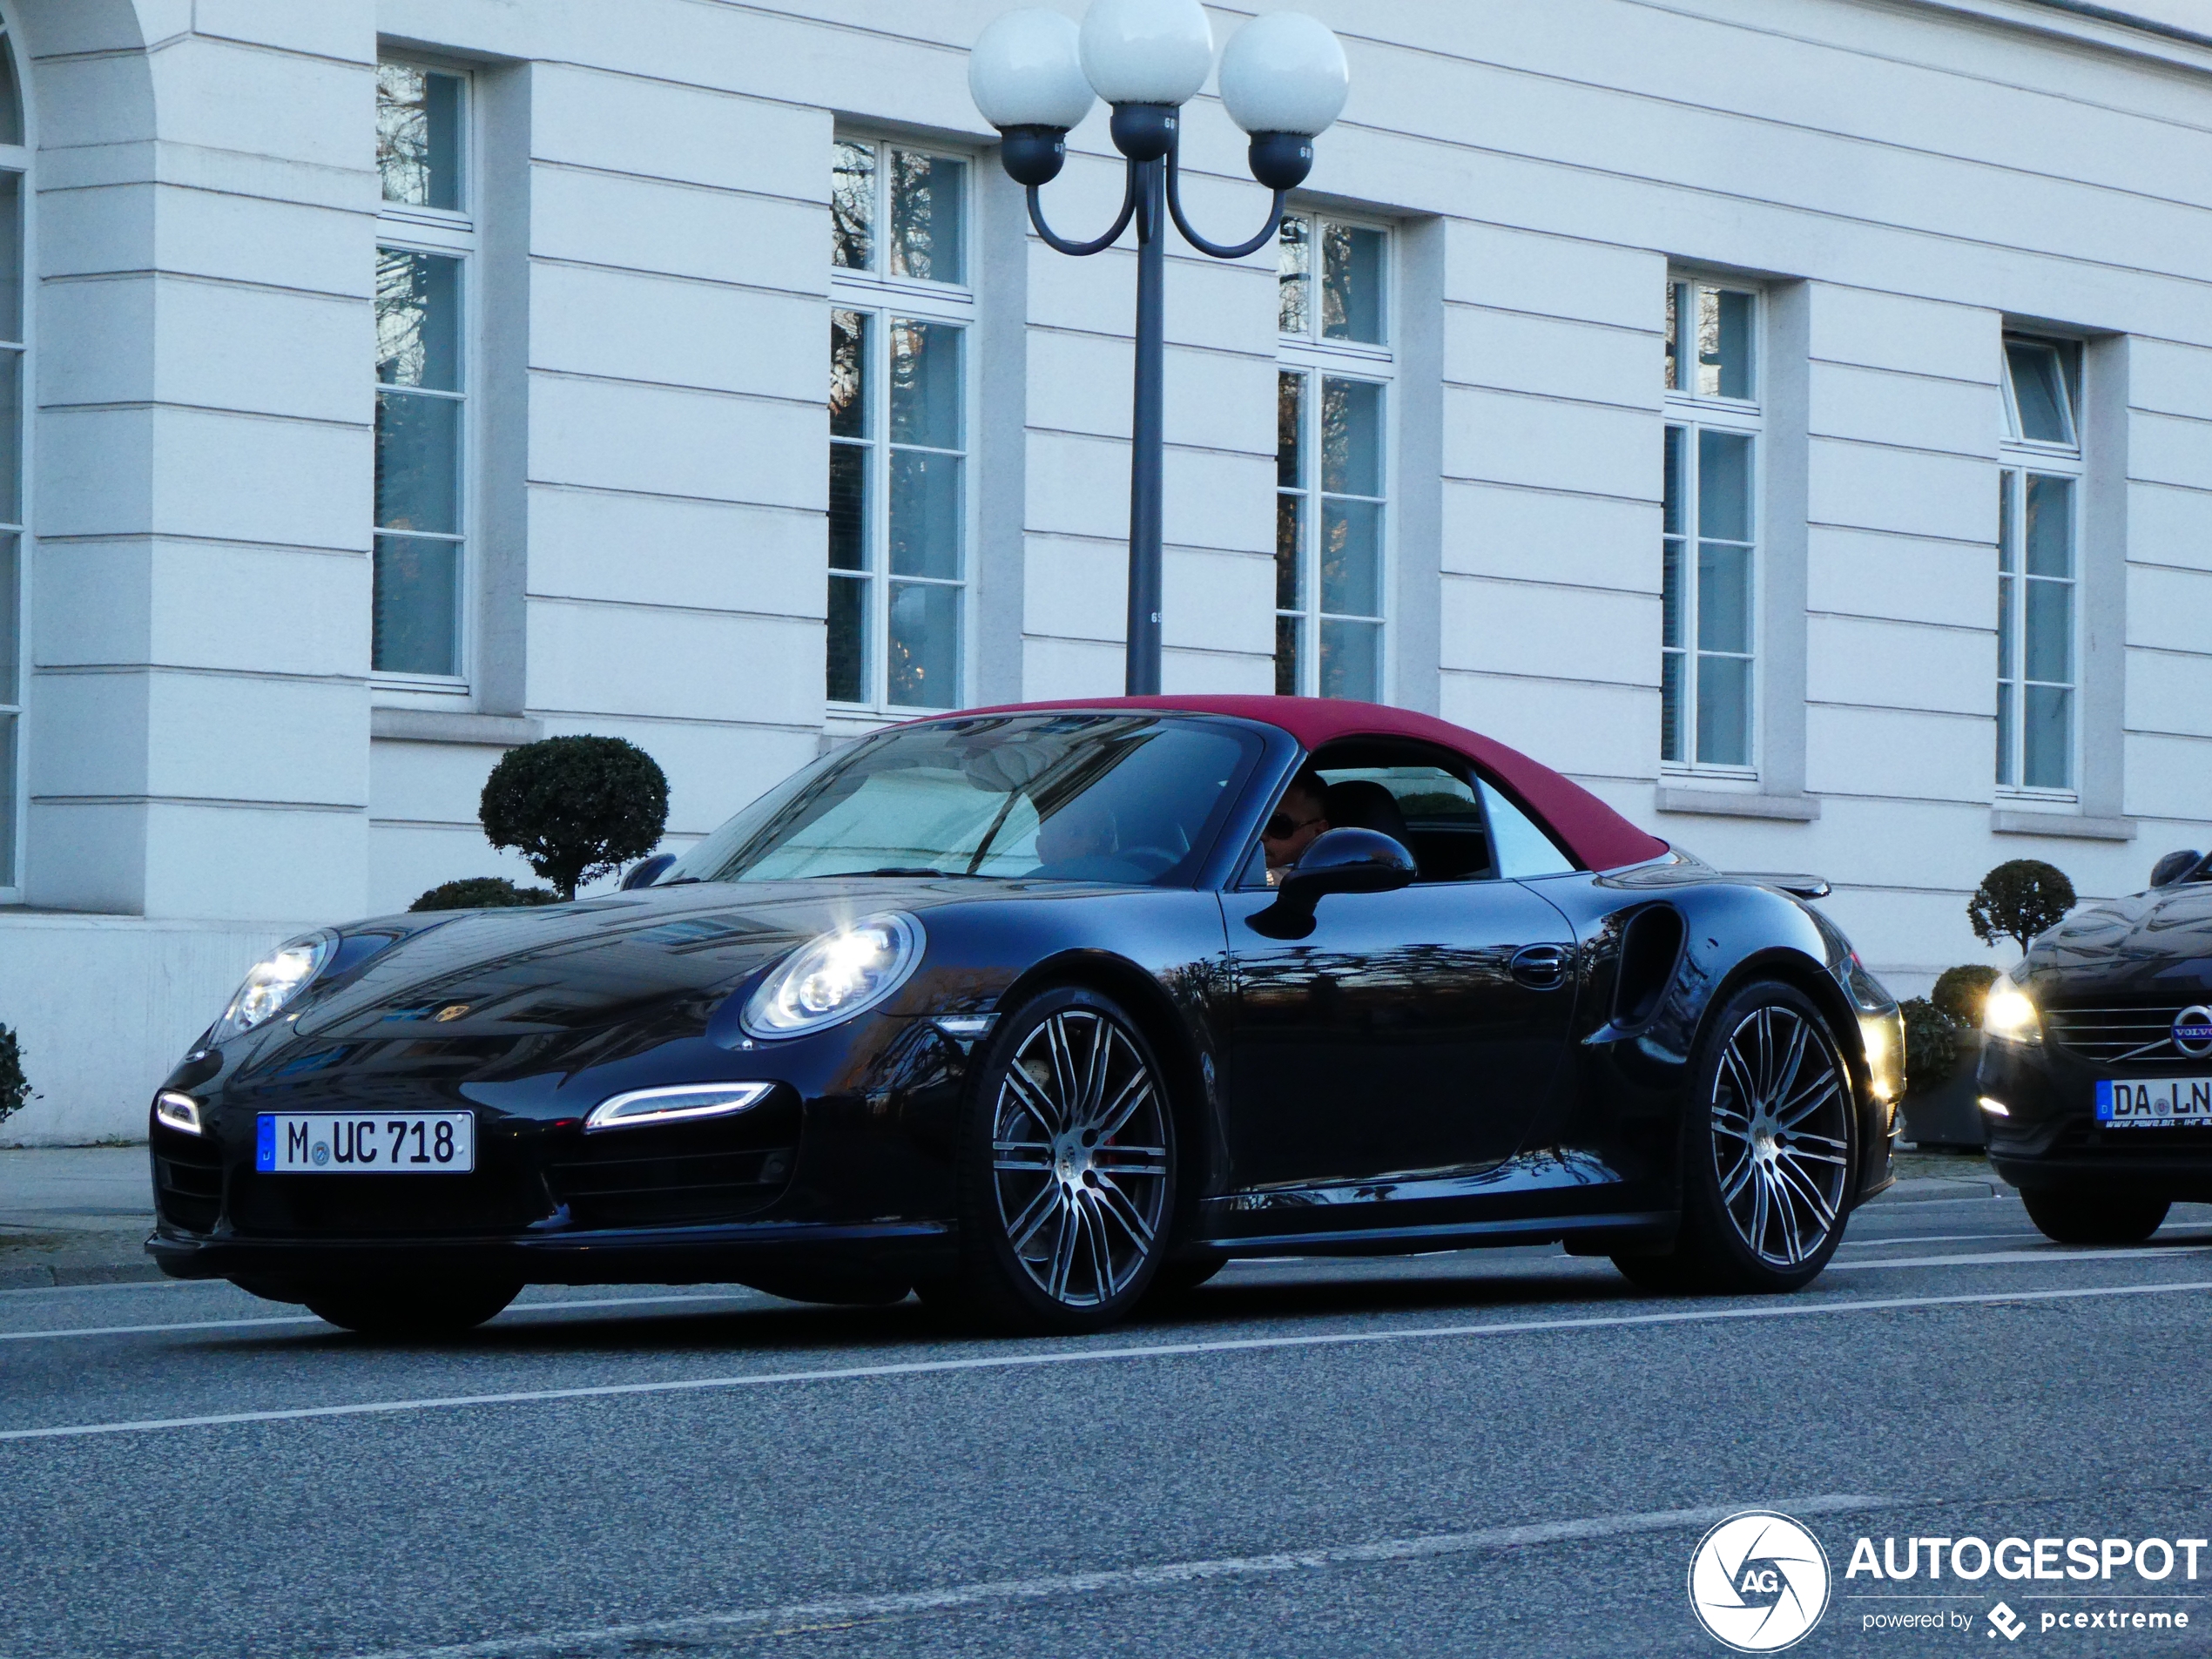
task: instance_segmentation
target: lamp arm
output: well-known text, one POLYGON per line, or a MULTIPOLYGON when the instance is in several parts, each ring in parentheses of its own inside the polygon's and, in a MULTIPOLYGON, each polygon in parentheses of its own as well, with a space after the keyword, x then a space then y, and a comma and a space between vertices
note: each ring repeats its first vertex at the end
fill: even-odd
POLYGON ((1136 165, 1131 163, 1126 167, 1127 179, 1123 203, 1109 230, 1089 243, 1070 241, 1055 233, 1045 222, 1041 199, 1041 186, 1032 185, 1027 188, 1028 218, 1042 240, 1059 253, 1079 257, 1098 253, 1111 246, 1128 227, 1136 211, 1138 196, 1136 165))
POLYGON ((1244 243, 1231 246, 1215 244, 1195 231, 1186 217, 1179 197, 1179 145, 1167 158, 1167 201, 1173 221, 1184 237, 1196 248, 1215 258, 1227 260, 1241 258, 1259 251, 1278 235, 1283 218, 1286 192, 1275 190, 1268 219, 1261 231, 1244 243))

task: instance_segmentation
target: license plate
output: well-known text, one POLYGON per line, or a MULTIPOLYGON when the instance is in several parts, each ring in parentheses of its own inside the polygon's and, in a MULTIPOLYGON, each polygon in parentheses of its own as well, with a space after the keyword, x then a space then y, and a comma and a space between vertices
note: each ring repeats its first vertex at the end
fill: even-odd
POLYGON ((420 1114, 260 1114, 258 1120, 256 1169, 262 1173, 344 1174, 425 1174, 471 1172, 475 1165, 472 1112, 420 1114))
POLYGON ((2111 1128, 2212 1127, 2212 1077, 2160 1079, 2139 1082, 2101 1079, 2096 1084, 2096 1118, 2100 1124, 2111 1128))

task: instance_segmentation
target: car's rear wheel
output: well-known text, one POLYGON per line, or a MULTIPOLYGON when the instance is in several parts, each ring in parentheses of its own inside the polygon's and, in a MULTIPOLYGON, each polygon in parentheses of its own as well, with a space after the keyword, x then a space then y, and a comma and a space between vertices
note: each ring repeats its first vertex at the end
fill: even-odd
POLYGON ((1615 1264, 1640 1288, 1670 1293, 1773 1293, 1797 1290, 1819 1274, 1839 1244, 1847 1215, 1854 1143, 1853 1090, 1844 1058, 1824 1018, 1810 999, 1787 984, 1760 981, 1735 993, 1711 1022, 1693 1069, 1682 1139, 1683 1215, 1674 1249, 1662 1255, 1617 1256, 1615 1264))
POLYGON ((2047 1238, 2067 1244, 2132 1244, 2147 1241, 2163 1223, 2171 1206, 2168 1201, 2102 1191, 2072 1189, 2024 1190, 2020 1197, 2031 1220, 2047 1238))
POLYGON ((1150 1290, 1150 1300, 1157 1305, 1184 1298, 1214 1278, 1228 1263, 1225 1258, 1163 1262, 1157 1269, 1150 1290))
POLYGON ((977 1077, 960 1146, 961 1254, 958 1278, 927 1294, 993 1327, 1036 1332, 1078 1332, 1103 1328, 1129 1313, 1151 1285, 1165 1254, 1175 1204, 1177 1158, 1173 1117, 1163 1069, 1137 1022, 1113 999, 1085 988, 1049 990, 1001 1017, 989 1057, 977 1077))
POLYGON ((300 1298, 311 1312, 327 1323, 368 1336, 398 1339, 433 1338, 457 1335, 482 1325, 508 1307, 522 1288, 518 1282, 496 1281, 428 1282, 417 1280, 388 1285, 320 1285, 299 1286, 300 1298))

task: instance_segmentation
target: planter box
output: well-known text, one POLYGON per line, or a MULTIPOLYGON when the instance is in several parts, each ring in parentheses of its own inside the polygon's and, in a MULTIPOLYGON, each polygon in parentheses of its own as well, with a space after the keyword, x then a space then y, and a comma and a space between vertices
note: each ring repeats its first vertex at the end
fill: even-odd
POLYGON ((1977 1075, 1983 1039, 1979 1030, 1961 1031, 1957 1038, 1958 1062, 1951 1076, 1930 1089, 1909 1088, 1903 1103, 1904 1138, 1923 1147, 1952 1147, 1979 1150, 1986 1145, 1986 1123, 1979 1107, 1977 1075))

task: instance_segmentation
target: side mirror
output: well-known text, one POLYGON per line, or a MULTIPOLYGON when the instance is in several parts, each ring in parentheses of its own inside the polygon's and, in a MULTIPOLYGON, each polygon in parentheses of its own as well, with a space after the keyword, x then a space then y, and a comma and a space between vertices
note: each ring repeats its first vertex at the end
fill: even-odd
POLYGON ((670 853, 659 853, 642 860, 625 873, 619 884, 619 889, 625 891, 651 886, 676 860, 676 854, 670 853))
POLYGON ((1394 891, 1412 884, 1418 870, 1413 855, 1395 839, 1376 831, 1349 827, 1327 831, 1315 840, 1298 861, 1281 879, 1277 902, 1250 918, 1251 925, 1268 936, 1294 938, 1311 933, 1318 900, 1326 894, 1394 891))
POLYGON ((2203 855, 2195 850, 2182 850, 2170 853, 2158 860, 2150 875, 2149 887, 2154 889, 2173 885, 2192 873, 2203 860, 2203 855))

